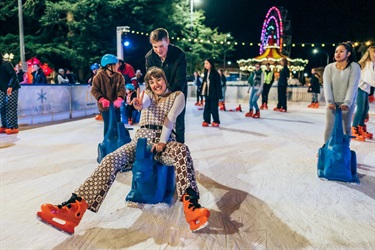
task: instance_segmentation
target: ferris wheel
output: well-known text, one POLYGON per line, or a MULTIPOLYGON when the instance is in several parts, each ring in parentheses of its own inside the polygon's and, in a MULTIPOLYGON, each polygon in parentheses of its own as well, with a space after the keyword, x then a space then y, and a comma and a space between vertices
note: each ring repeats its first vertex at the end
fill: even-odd
POLYGON ((290 20, 287 20, 287 11, 282 7, 278 7, 272 6, 268 11, 265 17, 262 28, 260 42, 261 40, 260 53, 261 54, 264 52, 267 46, 273 46, 278 47, 283 54, 290 57, 291 39, 291 24, 290 20))

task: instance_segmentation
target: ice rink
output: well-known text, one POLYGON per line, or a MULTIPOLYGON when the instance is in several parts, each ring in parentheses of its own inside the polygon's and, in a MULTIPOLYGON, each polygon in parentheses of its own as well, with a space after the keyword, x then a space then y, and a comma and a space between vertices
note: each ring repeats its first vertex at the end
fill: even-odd
MULTIPOLYGON (((131 187, 131 172, 119 174, 98 214, 87 211, 72 237, 36 220, 36 214, 43 203, 59 204, 69 199, 71 194, 96 168, 97 146, 102 140, 103 123, 90 118, 27 129, 22 127, 18 135, 0 134, 1 180, 1 249, 227 249, 375 249, 375 139, 364 142, 351 141, 351 149, 356 151, 360 184, 353 184, 322 180, 317 177, 317 150, 322 145, 325 119, 325 106, 315 109, 307 109, 308 103, 288 103, 288 113, 273 112, 274 103, 269 104, 270 110, 261 111, 261 119, 244 118, 249 104, 242 103, 243 112, 220 112, 221 128, 202 127, 202 111, 194 107, 194 100, 190 99, 187 104, 186 121, 186 143, 191 151, 201 194, 200 203, 212 211, 208 227, 192 234, 185 220, 181 203, 177 202, 170 206, 131 206, 124 201, 131 187)), ((368 126, 369 132, 375 132, 375 104, 371 103, 368 126)), ((227 103, 227 109, 235 109, 238 103, 227 103)))

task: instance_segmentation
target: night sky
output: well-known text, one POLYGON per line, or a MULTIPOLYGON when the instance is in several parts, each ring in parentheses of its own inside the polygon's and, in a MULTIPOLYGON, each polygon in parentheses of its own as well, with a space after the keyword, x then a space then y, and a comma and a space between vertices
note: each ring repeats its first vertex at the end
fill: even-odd
MULTIPOLYGON (((219 32, 229 33, 239 42, 250 42, 259 43, 261 34, 261 28, 268 10, 273 6, 282 7, 287 10, 287 17, 291 22, 291 27, 292 43, 336 43, 350 40, 354 42, 365 41, 371 40, 375 43, 375 0, 343 0, 339 1, 335 0, 326 0, 304 1, 306 0, 284 1, 224 0, 202 0, 194 3, 194 10, 201 9, 205 11, 206 20, 205 24, 210 27, 219 27, 219 32)), ((291 50, 291 58, 300 57, 307 59, 313 64, 320 64, 326 59, 324 54, 313 55, 311 46, 302 47, 297 46, 291 50)), ((232 59, 246 59, 250 57, 256 57, 259 53, 259 47, 239 46, 237 54, 234 54, 232 59)), ((324 49, 333 57, 334 47, 325 47, 324 49)))

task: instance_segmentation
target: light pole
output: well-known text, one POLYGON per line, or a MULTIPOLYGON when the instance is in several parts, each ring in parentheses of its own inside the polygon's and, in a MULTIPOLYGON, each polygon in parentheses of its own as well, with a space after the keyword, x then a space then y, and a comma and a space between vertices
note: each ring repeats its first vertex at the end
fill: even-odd
POLYGON ((229 37, 232 35, 228 34, 227 34, 224 39, 224 57, 223 68, 225 72, 226 68, 226 52, 227 48, 226 50, 227 41, 227 37, 229 37))
POLYGON ((193 24, 193 10, 194 0, 190 0, 190 14, 191 28, 192 30, 193 24))
POLYGON ((122 33, 126 33, 130 31, 130 27, 128 26, 117 26, 116 30, 117 40, 117 55, 118 59, 125 59, 122 57, 124 57, 123 53, 124 53, 123 45, 121 39, 122 41, 122 33))
POLYGON ((18 0, 18 6, 19 24, 19 28, 20 46, 20 51, 21 67, 24 72, 28 71, 27 70, 27 66, 25 60, 25 52, 24 37, 23 18, 22 4, 22 0, 18 0))
POLYGON ((322 50, 315 49, 314 48, 313 53, 316 54, 320 52, 325 53, 326 57, 326 65, 330 64, 329 63, 329 55, 326 51, 322 50))
POLYGON ((191 27, 190 28, 192 32, 193 24, 193 18, 194 6, 194 2, 198 3, 199 2, 201 1, 199 0, 190 0, 190 20, 191 24, 190 22, 191 27))

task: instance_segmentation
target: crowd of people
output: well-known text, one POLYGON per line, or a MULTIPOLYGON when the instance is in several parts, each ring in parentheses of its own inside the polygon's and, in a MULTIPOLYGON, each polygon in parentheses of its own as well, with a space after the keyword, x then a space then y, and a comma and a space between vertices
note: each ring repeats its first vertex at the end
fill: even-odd
MULTIPOLYGON (((135 71, 130 64, 112 54, 104 54, 99 63, 94 63, 90 66, 91 74, 87 81, 92 87, 91 92, 95 99, 104 124, 104 136, 108 128, 110 103, 115 107, 116 120, 120 121, 120 107, 126 104, 128 121, 132 125, 131 114, 135 109, 141 112, 139 128, 131 142, 126 144, 104 157, 92 175, 74 191, 70 199, 60 205, 44 204, 37 215, 41 220, 68 233, 74 233, 74 229, 80 222, 86 210, 98 211, 117 175, 124 166, 135 162, 135 149, 138 138, 147 138, 147 142, 155 153, 155 159, 165 165, 174 166, 178 198, 182 203, 185 218, 192 231, 199 230, 207 224, 211 212, 199 204, 199 193, 191 153, 185 144, 185 115, 187 92, 187 68, 185 51, 170 43, 168 31, 159 27, 151 32, 149 38, 152 47, 145 56, 146 73, 144 77, 140 70, 135 71), (141 90, 142 85, 146 86, 141 90)), ((326 122, 323 141, 326 142, 332 131, 335 118, 335 111, 341 108, 344 131, 348 135, 352 134, 356 140, 363 141, 374 136, 367 130, 365 122, 368 118, 370 89, 375 86, 375 46, 370 46, 360 60, 356 62, 354 47, 349 41, 337 46, 334 55, 334 62, 327 65, 322 76, 318 74, 315 68, 311 70, 312 76, 308 90, 312 95, 312 101, 309 107, 319 108, 320 79, 322 78, 326 104, 326 122)), ((219 107, 225 107, 226 79, 223 70, 217 70, 214 59, 208 58, 203 63, 204 71, 202 77, 198 71, 194 72, 194 83, 197 97, 195 105, 204 107, 202 127, 220 127, 219 107)), ((27 80, 19 65, 14 68, 9 62, 2 61, 0 72, 0 104, 2 125, 0 132, 9 134, 18 133, 17 113, 18 90, 27 80)), ((263 71, 260 63, 256 63, 248 79, 249 111, 245 113, 245 117, 260 118, 260 110, 268 109, 268 94, 276 76, 268 63, 263 71), (261 105, 257 104, 261 96, 261 105)), ((281 69, 278 73, 277 83, 277 105, 273 110, 279 112, 286 113, 288 109, 287 104, 287 89, 290 72, 287 58, 280 60, 281 69)), ((76 77, 70 70, 59 69, 56 79, 59 84, 75 83, 76 77)), ((33 64, 32 83, 42 83, 46 81, 46 77, 38 64, 33 64)))

